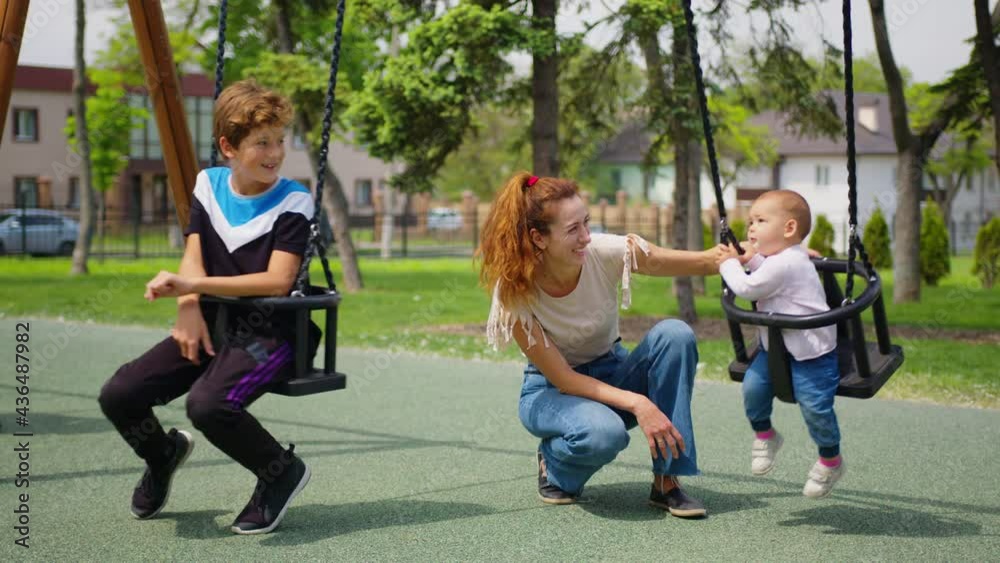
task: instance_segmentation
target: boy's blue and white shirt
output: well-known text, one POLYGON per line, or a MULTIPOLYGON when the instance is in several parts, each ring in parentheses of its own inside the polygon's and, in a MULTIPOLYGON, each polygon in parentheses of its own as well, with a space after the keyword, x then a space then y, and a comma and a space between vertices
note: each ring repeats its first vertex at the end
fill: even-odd
POLYGON ((314 213, 313 197, 308 188, 290 179, 280 178, 263 193, 253 196, 242 196, 231 188, 231 172, 229 168, 217 167, 201 171, 197 176, 189 225, 184 234, 200 234, 204 266, 208 275, 238 275, 266 271, 272 250, 280 250, 300 255, 304 254, 309 234, 309 223, 314 213))

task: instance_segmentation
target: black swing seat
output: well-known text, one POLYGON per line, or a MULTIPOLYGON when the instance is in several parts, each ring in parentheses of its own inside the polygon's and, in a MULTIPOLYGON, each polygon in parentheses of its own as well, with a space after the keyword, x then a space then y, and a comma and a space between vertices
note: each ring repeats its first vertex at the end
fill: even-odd
POLYGON ((741 381, 760 348, 759 342, 751 354, 747 356, 740 323, 767 327, 769 344, 768 365, 775 394, 782 401, 794 403, 795 399, 790 374, 789 357, 780 329, 806 329, 837 325, 837 352, 841 377, 837 393, 841 396, 860 398, 872 398, 903 362, 904 356, 901 346, 891 344, 879 276, 875 270, 868 271, 861 263, 853 262, 855 275, 865 278, 867 284, 860 296, 851 303, 844 303, 844 297, 835 275, 848 273, 848 261, 820 258, 812 260, 822 278, 830 311, 811 315, 800 316, 766 313, 742 309, 736 305, 734 294, 726 288, 722 301, 723 309, 727 315, 736 358, 729 366, 730 376, 735 381, 741 381), (866 342, 861 315, 868 307, 872 308, 877 342, 866 342))
POLYGON ((202 295, 201 301, 220 305, 213 332, 213 342, 223 342, 228 326, 231 309, 264 311, 294 311, 295 316, 294 359, 295 372, 292 378, 275 386, 271 392, 276 394, 295 397, 342 389, 346 387, 347 376, 336 371, 337 308, 341 299, 340 292, 310 285, 304 294, 295 294, 284 297, 249 297, 239 298, 202 295), (325 310, 325 332, 324 364, 322 369, 315 369, 309 343, 309 327, 310 315, 312 310, 325 310))

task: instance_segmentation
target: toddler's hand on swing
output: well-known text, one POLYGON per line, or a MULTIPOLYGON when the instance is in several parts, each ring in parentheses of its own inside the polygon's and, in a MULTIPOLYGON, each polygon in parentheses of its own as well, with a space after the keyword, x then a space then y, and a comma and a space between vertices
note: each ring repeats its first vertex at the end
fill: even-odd
POLYGON ((739 258, 739 255, 736 249, 730 245, 722 244, 718 244, 716 247, 716 266, 719 267, 726 261, 733 258, 739 258))
POLYGON ((193 282, 189 279, 180 275, 165 271, 160 271, 152 280, 146 284, 146 290, 144 296, 148 301, 153 301, 158 298, 165 297, 175 297, 188 294, 193 292, 193 282))
POLYGON ((740 245, 744 251, 744 254, 736 256, 738 259, 741 265, 744 265, 750 261, 756 254, 756 250, 753 244, 748 241, 741 241, 740 245))

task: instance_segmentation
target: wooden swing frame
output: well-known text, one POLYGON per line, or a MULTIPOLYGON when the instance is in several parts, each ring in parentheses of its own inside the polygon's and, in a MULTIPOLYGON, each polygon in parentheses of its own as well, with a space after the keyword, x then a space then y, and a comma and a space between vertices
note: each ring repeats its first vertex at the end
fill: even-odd
MULTIPOLYGON (((177 74, 167 28, 160 0, 128 0, 128 5, 144 70, 146 90, 152 104, 162 147, 163 158, 170 188, 173 194, 178 222, 183 230, 189 221, 192 192, 199 166, 184 107, 181 85, 177 74)), ((5 0, 0 7, 0 133, 4 132, 18 59, 26 22, 30 0, 5 0)), ((0 147, 4 136, 0 135, 0 147)))

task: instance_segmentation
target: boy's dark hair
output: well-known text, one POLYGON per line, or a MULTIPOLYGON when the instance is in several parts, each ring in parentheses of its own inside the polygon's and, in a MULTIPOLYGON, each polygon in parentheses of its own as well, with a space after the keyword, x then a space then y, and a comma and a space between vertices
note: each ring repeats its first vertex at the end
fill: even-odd
POLYGON ((216 142, 224 136, 235 149, 256 128, 266 126, 276 126, 285 127, 291 122, 293 115, 293 108, 288 98, 276 92, 263 87, 250 78, 234 83, 223 90, 215 103, 213 115, 213 136, 216 142))

